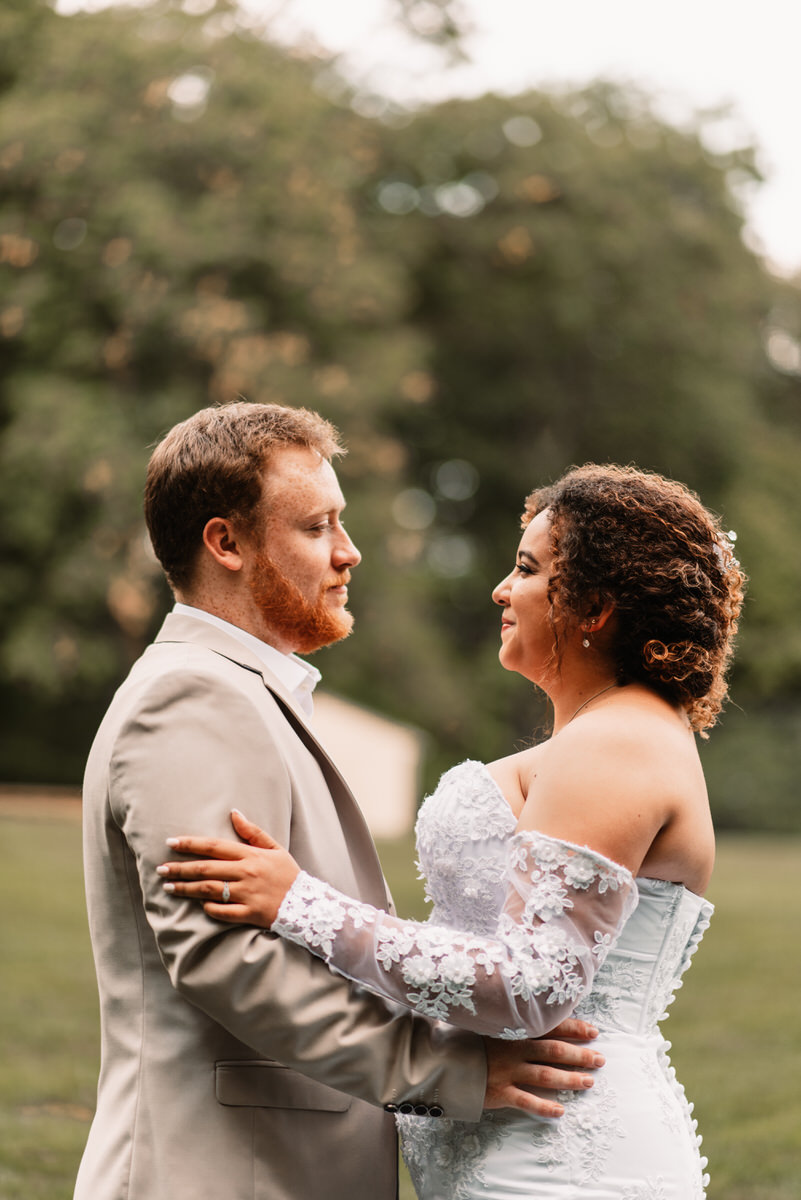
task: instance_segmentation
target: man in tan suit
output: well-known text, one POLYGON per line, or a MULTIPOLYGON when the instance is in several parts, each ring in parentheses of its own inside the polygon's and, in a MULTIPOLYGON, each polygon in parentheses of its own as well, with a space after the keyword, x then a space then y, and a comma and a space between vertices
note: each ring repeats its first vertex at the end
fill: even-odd
POLYGON ((335 430, 315 414, 276 406, 240 404, 202 411, 172 430, 152 454, 145 494, 150 537, 179 603, 117 693, 98 732, 87 767, 83 797, 86 889, 101 1003, 102 1057, 97 1109, 76 1185, 75 1200, 393 1200, 397 1184, 393 1109, 474 1121, 483 1107, 516 1106, 547 1112, 549 1101, 521 1088, 566 1085, 569 1077, 538 1062, 596 1066, 592 1051, 563 1043, 495 1043, 418 1017, 350 984, 290 942, 255 928, 215 924, 198 904, 165 896, 155 866, 164 859, 166 838, 188 832, 230 837, 229 810, 238 806, 287 846, 305 869, 353 896, 384 908, 391 903, 367 827, 342 777, 315 737, 308 720, 316 671, 298 657, 348 634, 347 582, 360 556, 341 523, 344 502, 330 459, 340 451, 335 430))

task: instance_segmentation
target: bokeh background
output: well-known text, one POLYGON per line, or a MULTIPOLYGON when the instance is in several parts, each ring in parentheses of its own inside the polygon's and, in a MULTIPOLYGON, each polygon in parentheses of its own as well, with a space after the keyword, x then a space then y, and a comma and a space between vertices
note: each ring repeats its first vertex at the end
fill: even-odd
MULTIPOLYGON (((381 37, 409 58, 407 75, 360 45, 340 59, 313 38, 291 1, 241 10, 226 0, 187 0, 72 11, 37 0, 5 0, 0 15, 0 624, 0 783, 77 785, 95 728, 113 690, 159 625, 170 599, 148 545, 141 513, 142 479, 150 448, 165 430, 200 407, 237 398, 312 406, 339 425, 350 448, 340 468, 350 529, 365 556, 351 589, 358 634, 317 659, 329 689, 427 732, 424 787, 460 757, 493 758, 525 743, 548 717, 526 684, 497 666, 498 626, 488 593, 512 562, 522 499, 532 487, 585 460, 631 462, 685 480, 737 533, 737 552, 751 580, 728 711, 702 750, 718 829, 779 847, 797 865, 801 728, 801 487, 801 276, 755 228, 765 157, 736 112, 722 104, 672 109, 643 82, 608 77, 480 89, 474 76, 456 97, 476 46, 467 7, 441 0, 396 0, 381 9, 381 37)), ((800 1185, 797 1170, 768 1191, 747 1180, 714 1200, 785 1200, 800 1185)), ((4 1195, 40 1195, 17 1167, 4 1195)), ((799 1036, 787 1028, 782 1061, 799 1060, 799 1036)))

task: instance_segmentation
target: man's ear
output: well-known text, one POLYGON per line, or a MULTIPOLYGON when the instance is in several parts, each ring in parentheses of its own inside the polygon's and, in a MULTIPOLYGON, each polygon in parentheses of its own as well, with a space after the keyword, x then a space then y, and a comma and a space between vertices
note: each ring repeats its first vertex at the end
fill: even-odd
POLYGON ((244 563, 240 539, 231 520, 219 517, 214 517, 209 520, 203 530, 202 539, 205 548, 218 564, 229 571, 240 571, 244 563))

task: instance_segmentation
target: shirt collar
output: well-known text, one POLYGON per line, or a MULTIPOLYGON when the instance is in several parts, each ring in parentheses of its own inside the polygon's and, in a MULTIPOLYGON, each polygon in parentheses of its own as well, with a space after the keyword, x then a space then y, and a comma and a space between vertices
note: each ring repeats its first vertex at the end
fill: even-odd
POLYGON ((173 608, 174 614, 195 617, 221 629, 251 650, 278 679, 295 700, 303 713, 310 719, 313 714, 313 693, 322 676, 318 669, 294 654, 286 654, 237 626, 204 610, 177 601, 173 608))

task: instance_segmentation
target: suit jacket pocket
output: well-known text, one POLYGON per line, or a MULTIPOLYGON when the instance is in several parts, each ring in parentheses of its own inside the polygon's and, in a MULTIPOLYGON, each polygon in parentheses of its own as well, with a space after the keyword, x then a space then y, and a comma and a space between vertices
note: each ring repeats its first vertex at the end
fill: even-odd
POLYGON ((353 1102, 349 1096, 277 1063, 266 1061, 230 1060, 215 1063, 217 1102, 229 1106, 269 1107, 338 1112, 346 1112, 353 1102))

